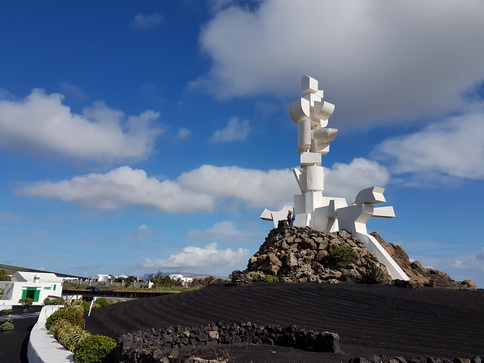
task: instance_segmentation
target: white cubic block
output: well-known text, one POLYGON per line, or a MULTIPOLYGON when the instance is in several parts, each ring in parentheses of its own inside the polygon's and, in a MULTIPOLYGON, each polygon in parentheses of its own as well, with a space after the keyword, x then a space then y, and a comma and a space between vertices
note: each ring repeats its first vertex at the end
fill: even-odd
POLYGON ((314 212, 312 213, 311 224, 311 228, 312 228, 319 231, 325 231, 327 230, 328 222, 328 217, 327 219, 328 211, 329 206, 324 207, 316 208, 314 212))
POLYGON ((305 212, 309 213, 313 212, 316 208, 319 208, 323 206, 323 197, 322 192, 307 192, 303 194, 304 198, 305 206, 305 212))
POLYGON ((300 214, 296 214, 295 219, 293 225, 296 227, 309 227, 311 222, 311 214, 307 213, 302 213, 300 214))
POLYGON ((322 157, 321 154, 317 153, 309 152, 305 152, 300 155, 300 161, 301 167, 308 166, 312 165, 321 166, 322 161, 322 157))
POLYGON ((307 190, 310 191, 323 191, 324 189, 324 171, 323 167, 319 166, 307 166, 306 169, 306 178, 307 190))
POLYGON ((318 91, 318 81, 315 79, 309 76, 306 75, 301 78, 301 91, 303 94, 314 93, 318 91))

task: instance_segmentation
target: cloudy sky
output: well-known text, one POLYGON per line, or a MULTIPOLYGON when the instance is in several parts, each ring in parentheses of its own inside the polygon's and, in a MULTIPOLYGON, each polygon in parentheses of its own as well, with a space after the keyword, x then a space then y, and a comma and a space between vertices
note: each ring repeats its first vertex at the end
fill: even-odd
POLYGON ((200 1, 31 1, 1 2, 0 16, 0 263, 88 276, 98 273, 141 275, 159 271, 180 271, 224 276, 236 269, 243 269, 273 226, 258 218, 264 208, 278 210, 299 191, 290 170, 299 164, 296 127, 287 114, 287 104, 300 96, 300 76, 307 74, 318 79, 326 100, 337 106, 329 124, 340 131, 323 163, 326 169, 326 195, 346 197, 350 203, 359 190, 373 185, 385 187, 387 202, 395 208, 397 219, 369 220, 368 231, 376 231, 387 241, 402 245, 411 258, 446 272, 456 280, 471 279, 484 289, 484 238, 479 228, 484 219, 484 3, 480 0, 440 0, 393 2, 366 0, 340 2, 320 0, 200 1))

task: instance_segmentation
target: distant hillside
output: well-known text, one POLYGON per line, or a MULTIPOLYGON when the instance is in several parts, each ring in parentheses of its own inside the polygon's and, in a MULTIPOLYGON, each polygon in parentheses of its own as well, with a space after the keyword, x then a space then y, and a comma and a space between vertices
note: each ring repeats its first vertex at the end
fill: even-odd
POLYGON ((57 275, 59 277, 75 277, 81 279, 86 279, 86 277, 79 276, 66 274, 50 271, 40 270, 22 267, 3 264, 0 264, 0 271, 1 269, 5 270, 8 275, 11 275, 18 271, 30 272, 49 273, 53 273, 57 275))

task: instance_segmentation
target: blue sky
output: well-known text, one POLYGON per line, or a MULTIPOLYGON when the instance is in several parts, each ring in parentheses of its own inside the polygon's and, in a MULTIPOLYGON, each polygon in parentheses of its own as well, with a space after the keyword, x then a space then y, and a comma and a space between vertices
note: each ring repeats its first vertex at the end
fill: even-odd
POLYGON ((393 2, 363 1, 334 2, 320 0, 280 1, 56 1, 9 1, 0 3, 0 262, 87 276, 98 273, 142 275, 159 271, 181 271, 225 276, 235 269, 244 269, 249 257, 258 250, 273 225, 258 218, 264 207, 278 210, 299 191, 290 170, 299 164, 296 127, 287 113, 287 104, 300 96, 300 79, 305 73, 317 79, 327 101, 337 105, 329 126, 340 130, 323 162, 326 169, 326 195, 347 197, 350 202, 359 190, 373 185, 385 187, 388 204, 395 206, 396 219, 369 220, 368 231, 377 231, 386 241, 402 245, 411 258, 446 272, 456 280, 471 279, 484 288, 484 240, 479 229, 484 217, 484 89, 483 2, 442 0, 393 2))

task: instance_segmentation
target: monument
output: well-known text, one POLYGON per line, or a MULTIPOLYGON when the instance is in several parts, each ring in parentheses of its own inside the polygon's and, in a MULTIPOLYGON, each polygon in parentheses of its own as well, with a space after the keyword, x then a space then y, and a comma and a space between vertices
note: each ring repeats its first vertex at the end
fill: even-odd
POLYGON ((298 152, 300 156, 300 168, 292 169, 301 193, 294 196, 294 206, 285 206, 279 211, 264 210, 260 217, 265 220, 272 220, 276 228, 280 220, 286 219, 288 211, 294 212, 294 219, 293 226, 298 227, 308 227, 320 231, 334 232, 342 230, 347 230, 356 238, 363 242, 368 249, 377 256, 378 260, 387 267, 392 279, 409 280, 408 276, 404 272, 374 237, 367 233, 366 223, 371 217, 394 218, 395 214, 392 206, 377 207, 373 205, 386 202, 384 195, 384 188, 374 186, 360 191, 356 196, 353 204, 348 205, 346 199, 341 197, 330 197, 324 195, 324 170, 322 164, 322 156, 328 153, 330 149, 330 143, 335 140, 339 130, 327 127, 330 116, 334 113, 335 105, 323 100, 324 92, 318 88, 317 80, 306 75, 301 78, 301 91, 304 96, 289 104, 289 114, 292 120, 297 124, 298 134, 298 152))

